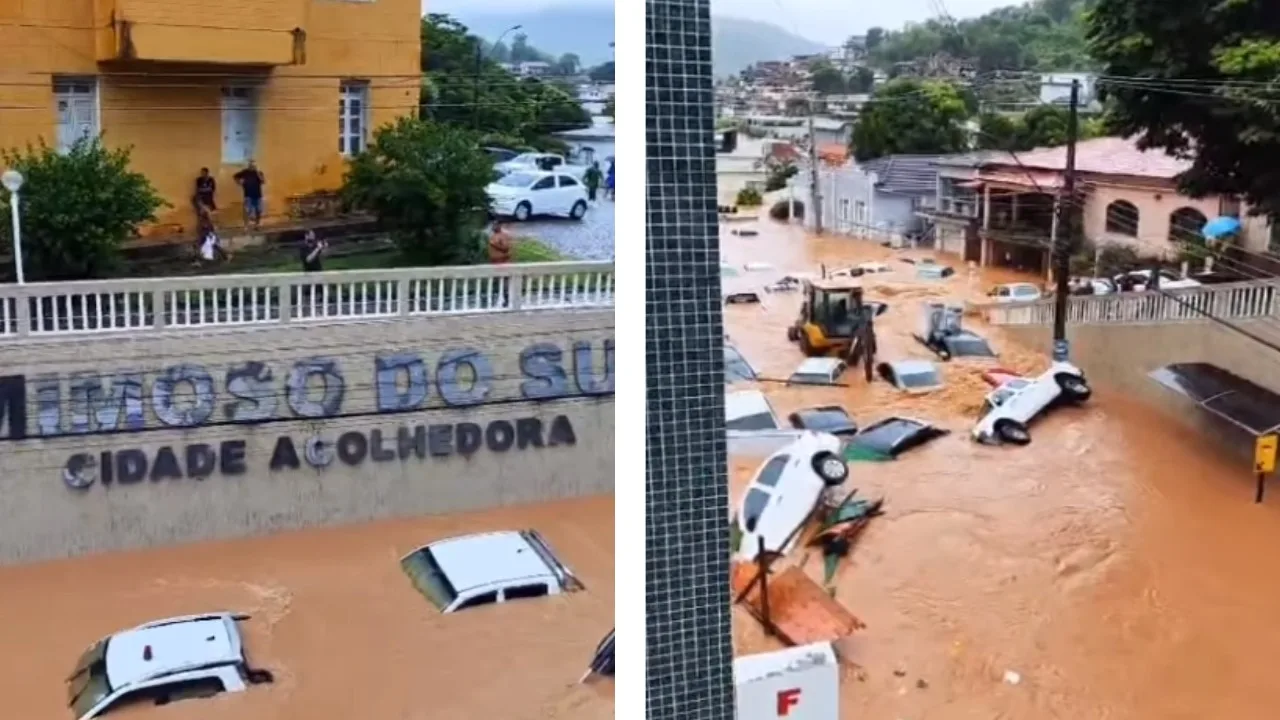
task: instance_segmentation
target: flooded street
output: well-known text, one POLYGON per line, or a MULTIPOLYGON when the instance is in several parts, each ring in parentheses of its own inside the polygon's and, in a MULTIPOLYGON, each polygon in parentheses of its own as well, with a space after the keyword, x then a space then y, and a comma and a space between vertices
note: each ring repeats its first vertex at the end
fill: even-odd
POLYGON ((208 699, 127 708, 109 716, 142 720, 310 720, 476 718, 605 720, 613 717, 612 684, 577 685, 597 644, 613 625, 614 583, 613 498, 602 497, 465 514, 288 533, 269 537, 100 556, 0 570, 0 615, 4 620, 0 683, 7 718, 70 719, 63 682, 81 652, 94 641, 110 633, 160 618, 222 610, 252 614, 242 626, 250 663, 274 672, 275 683, 208 699), (443 615, 413 588, 399 566, 399 557, 422 544, 461 533, 528 528, 540 531, 564 563, 584 582, 586 591, 490 606, 443 615))
MULTIPOLYGON (((1280 625, 1273 621, 1276 590, 1280 590, 1280 509, 1275 502, 1254 506, 1249 468, 1230 462, 1189 430, 1100 386, 1087 407, 1056 410, 1033 426, 1030 447, 980 447, 968 439, 988 388, 979 373, 991 365, 1036 373, 1048 365, 1048 348, 1019 348, 972 317, 965 326, 990 339, 1000 360, 939 363, 947 388, 925 396, 906 396, 878 379, 868 388, 860 371, 844 375, 848 388, 790 388, 775 382, 759 383, 782 417, 799 408, 839 403, 863 426, 893 414, 928 420, 952 433, 890 463, 852 463, 849 483, 864 497, 886 496, 885 516, 874 520, 836 576, 837 598, 869 626, 839 648, 862 671, 848 670, 842 694, 842 717, 917 720, 1064 718, 1080 719, 1275 718, 1280 695, 1271 669, 1280 658, 1280 625), (1009 669, 1021 675, 1018 685, 1001 680, 1009 669)), ((887 262, 895 272, 864 279, 868 299, 888 301, 891 309, 876 322, 881 360, 936 358, 915 340, 924 301, 975 299, 995 281, 1040 279, 987 276, 971 279, 963 268, 945 281, 916 280, 914 267, 898 259, 929 252, 893 252, 866 241, 840 237, 817 239, 765 220, 757 238, 722 233, 723 260, 741 271, 725 287, 766 284, 789 271, 814 273, 870 260, 887 262), (774 270, 744 272, 747 262, 770 262, 774 270)), ((803 358, 784 333, 799 311, 800 293, 765 295, 765 306, 737 305, 726 308, 725 332, 764 378, 785 379, 803 358)), ((735 614, 735 640, 740 654, 774 647, 755 621, 739 609, 735 614)), ((734 458, 732 470, 735 501, 760 459, 734 458)), ((822 559, 815 551, 804 563, 811 577, 821 578, 822 559)))

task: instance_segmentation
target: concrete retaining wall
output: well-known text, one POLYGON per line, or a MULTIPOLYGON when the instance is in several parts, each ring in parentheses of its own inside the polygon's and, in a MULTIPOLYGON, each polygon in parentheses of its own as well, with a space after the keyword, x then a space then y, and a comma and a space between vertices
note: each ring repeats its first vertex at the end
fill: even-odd
POLYGON ((0 505, 0 564, 160 544, 234 537, 313 525, 437 513, 613 492, 613 313, 611 308, 392 319, 359 322, 203 331, 167 331, 25 341, 5 347, 0 382, 0 475, 6 484, 0 505), (485 381, 474 385, 476 367, 485 381))
MULTIPOLYGON (((1239 454, 1252 454, 1251 442, 1199 411, 1189 402, 1150 379, 1148 373, 1162 366, 1177 363, 1202 362, 1212 363, 1265 387, 1280 391, 1280 357, 1265 347, 1217 323, 1204 321, 1155 324, 1124 324, 1068 325, 1068 336, 1071 343, 1071 360, 1085 369, 1092 382, 1104 390, 1118 391, 1154 407, 1199 432, 1212 433, 1239 454)), ((1047 326, 1003 326, 1002 331, 1024 345, 1049 351, 1053 329, 1047 326)), ((1258 321, 1237 321, 1238 326, 1262 335, 1272 331, 1258 321)))

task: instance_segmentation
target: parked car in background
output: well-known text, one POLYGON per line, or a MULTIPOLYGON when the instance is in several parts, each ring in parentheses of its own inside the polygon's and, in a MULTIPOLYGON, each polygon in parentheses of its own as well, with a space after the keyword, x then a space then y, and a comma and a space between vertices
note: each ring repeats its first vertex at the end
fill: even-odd
POLYGON ((987 295, 998 303, 1034 302, 1042 299, 1043 295, 1039 287, 1031 283, 1008 283, 995 286, 987 295))
POLYGON ((504 163, 510 161, 520 154, 516 151, 504 148, 492 147, 485 147, 484 150, 488 153, 495 163, 504 163))
POLYGON ((516 172, 520 171, 525 172, 536 171, 564 173, 581 179, 588 166, 568 164, 563 156, 552 153, 538 153, 522 153, 506 161, 497 163, 495 167, 505 173, 516 172))
POLYGON ((1091 390, 1081 369, 1070 363, 1055 361, 1048 370, 1035 378, 1016 377, 1000 378, 1004 382, 987 396, 982 417, 972 431, 973 439, 979 443, 1025 445, 1031 442, 1029 427, 1032 420, 1051 407, 1059 403, 1082 404, 1090 398, 1091 390))
POLYGON ((771 553, 783 553, 793 546, 798 536, 797 530, 812 514, 827 488, 841 485, 849 475, 848 466, 839 454, 842 448, 841 439, 829 434, 805 431, 796 441, 780 449, 762 464, 744 493, 734 517, 736 552, 744 561, 756 558, 760 550, 771 553))
POLYGON ((507 601, 542 597, 581 590, 583 586, 568 568, 560 561, 542 536, 535 529, 474 534, 445 539, 418 548, 401 558, 402 568, 417 590, 444 614, 507 601))
MULTIPOLYGON (((1153 270, 1137 270, 1115 276, 1113 283, 1123 290, 1128 289, 1138 292, 1145 291, 1151 280, 1153 270)), ((1169 290, 1201 287, 1202 283, 1192 278, 1182 277, 1170 270, 1159 269, 1159 289, 1169 290)))
POLYGON ((577 178, 564 173, 523 170, 509 173, 496 180, 486 188, 494 215, 513 218, 518 221, 525 221, 536 215, 562 215, 580 221, 588 211, 587 190, 577 178))
POLYGON ((250 619, 247 615, 220 612, 163 619, 116 633, 93 644, 81 655, 68 678, 68 703, 76 720, 95 718, 119 706, 148 702, 161 705, 179 700, 210 697, 223 692, 242 692, 250 685, 269 683, 274 679, 269 671, 252 668, 246 658, 238 623, 250 619))

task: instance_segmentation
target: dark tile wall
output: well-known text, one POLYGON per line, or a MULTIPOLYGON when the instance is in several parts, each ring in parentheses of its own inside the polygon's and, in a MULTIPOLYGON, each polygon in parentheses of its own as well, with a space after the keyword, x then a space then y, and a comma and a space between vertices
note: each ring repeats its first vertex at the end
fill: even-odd
POLYGON ((646 138, 647 160, 646 286, 647 462, 646 492, 647 716, 650 720, 730 720, 734 719, 728 565, 729 537, 724 416, 723 328, 721 310, 716 193, 710 11, 708 0, 646 0, 646 138))

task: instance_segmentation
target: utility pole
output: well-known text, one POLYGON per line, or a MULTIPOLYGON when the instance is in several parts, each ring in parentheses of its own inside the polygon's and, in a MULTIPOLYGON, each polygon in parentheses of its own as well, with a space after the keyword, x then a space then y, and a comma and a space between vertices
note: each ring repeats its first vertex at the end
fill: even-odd
POLYGON ((815 234, 821 235, 823 231, 822 200, 820 185, 819 158, 815 132, 814 104, 810 100, 808 124, 810 170, 812 191, 811 196, 811 207, 806 210, 811 213, 814 220, 814 228, 815 234))
POLYGON ((1069 356, 1069 347, 1066 335, 1066 322, 1068 313, 1070 260, 1075 238, 1073 206, 1076 198, 1076 155, 1079 132, 1079 104, 1080 84, 1078 79, 1073 79, 1071 85, 1067 134, 1066 159, 1062 191, 1058 199, 1058 221, 1057 226, 1060 237, 1054 238, 1053 256, 1056 289, 1055 298, 1053 360, 1065 363, 1069 356))

